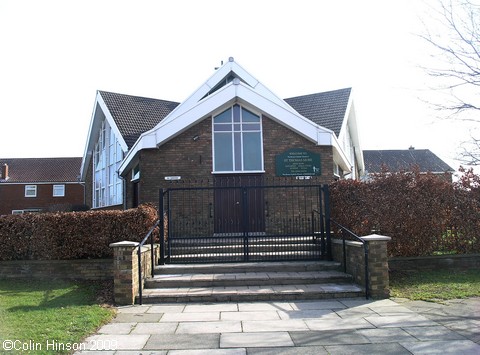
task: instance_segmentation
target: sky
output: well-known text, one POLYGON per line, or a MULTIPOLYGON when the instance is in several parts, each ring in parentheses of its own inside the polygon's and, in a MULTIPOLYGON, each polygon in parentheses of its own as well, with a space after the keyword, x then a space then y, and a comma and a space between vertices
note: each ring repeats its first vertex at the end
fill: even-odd
POLYGON ((428 63, 430 47, 418 36, 429 22, 432 0, 330 0, 261 0, 173 0, 167 1, 71 0, 0 0, 0 158, 38 157, 66 157, 83 155, 97 90, 182 102, 212 75, 216 67, 231 57, 277 95, 284 98, 348 87, 352 87, 362 149, 429 149, 457 170, 460 164, 455 159, 460 143, 468 138, 470 127, 455 122, 437 120, 436 113, 420 98, 433 94, 427 90, 430 79, 419 66, 428 63))

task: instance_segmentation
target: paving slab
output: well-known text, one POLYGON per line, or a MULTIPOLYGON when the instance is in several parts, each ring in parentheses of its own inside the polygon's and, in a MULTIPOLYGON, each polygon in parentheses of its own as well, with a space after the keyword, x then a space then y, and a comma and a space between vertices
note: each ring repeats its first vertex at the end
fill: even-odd
POLYGON ((180 322, 177 328, 176 334, 190 334, 223 333, 242 332, 242 323, 239 321, 214 321, 212 322, 180 322))
POLYGON ((377 354, 382 355, 386 354, 391 355, 409 355, 413 354, 398 343, 388 343, 386 344, 370 344, 348 345, 334 345, 325 347, 327 351, 330 355, 370 355, 377 354))
POLYGON ((120 313, 122 314, 117 314, 117 315, 113 320, 112 318, 112 323, 132 323, 149 322, 147 323, 157 322, 162 318, 163 314, 161 313, 156 314, 138 313, 140 314, 132 313, 120 313))
POLYGON ((293 310, 317 310, 326 309, 331 310, 340 309, 344 309, 347 307, 339 301, 331 300, 325 300, 323 301, 300 301, 290 302, 290 306, 291 306, 293 310))
MULTIPOLYGON (((167 351, 148 351, 142 350, 141 352, 137 351, 118 351, 114 354, 117 355, 140 355, 138 354, 147 355, 166 355, 167 353, 167 351)), ((104 355, 103 352, 102 354, 98 354, 100 355, 104 355)))
POLYGON ((184 304, 180 304, 182 305, 164 305, 158 306, 160 305, 154 305, 150 306, 146 312, 147 313, 178 313, 183 311, 186 305, 184 304))
MULTIPOLYGON (((399 300, 399 303, 389 300, 369 300, 358 299, 305 300, 282 302, 269 301, 237 303, 172 303, 119 307, 116 318, 98 330, 97 334, 86 339, 86 349, 78 354, 125 355, 144 354, 159 355, 208 355, 292 354, 420 354, 480 354, 480 299, 454 300, 441 304, 419 301, 399 300), (97 351, 99 344, 114 345, 114 349, 105 348, 102 352, 97 351)), ((253 287, 238 287, 245 292, 252 292, 253 287)), ((280 285, 277 290, 288 290, 280 285)), ((202 290, 191 288, 193 293, 202 290)))
MULTIPOLYGON (((190 350, 173 350, 168 352, 168 355, 246 355, 247 353, 246 349, 242 349, 238 348, 239 349, 212 349, 190 350)), ((146 354, 142 352, 142 355, 146 354)))
POLYGON ((140 313, 144 313, 151 307, 149 306, 143 306, 133 305, 131 306, 127 306, 117 307, 117 312, 118 314, 125 313, 136 313, 136 314, 140 313))
POLYGON ((299 347, 284 347, 262 348, 248 348, 248 355, 279 355, 277 354, 286 355, 329 355, 323 346, 305 346, 299 347))
POLYGON ((361 329, 357 330, 357 332, 368 339, 370 343, 386 343, 397 342, 404 341, 402 342, 413 341, 417 341, 417 339, 404 330, 400 328, 375 328, 373 329, 361 329))
MULTIPOLYGON (((399 305, 396 306, 374 306, 371 308, 369 307, 367 308, 371 310, 379 315, 383 316, 404 315, 410 315, 414 313, 412 310, 406 307, 399 305)), ((365 307, 360 307, 357 309, 363 309, 367 307, 365 307)))
POLYGON ((480 354, 480 345, 473 342, 469 340, 455 340, 453 341, 433 341, 411 342, 405 342, 399 343, 403 346, 413 354, 437 354, 441 355, 448 354, 476 355, 480 354))
POLYGON ((323 319, 328 318, 339 319, 339 317, 336 313, 331 310, 321 309, 322 310, 314 309, 312 310, 290 311, 279 311, 277 312, 281 319, 285 320, 290 319, 314 319, 319 318, 323 319))
POLYGON ((293 310, 293 309, 290 303, 286 302, 256 302, 252 303, 239 303, 238 306, 238 310, 241 311, 266 311, 293 310))
POLYGON ((431 326, 435 326, 439 324, 421 315, 412 314, 410 315, 404 315, 382 316, 370 316, 363 318, 378 328, 387 327, 412 327, 431 326))
POLYGON ((258 332, 256 333, 232 333, 222 334, 220 340, 220 348, 236 348, 265 347, 282 347, 295 346, 288 332, 258 332))
POLYGON ((350 308, 335 310, 335 314, 341 318, 347 319, 352 318, 365 318, 363 317, 378 315, 375 311, 367 307, 353 307, 355 308, 350 308))
POLYGON ((210 312, 221 312, 234 311, 238 311, 238 307, 236 303, 216 303, 214 304, 198 304, 186 305, 184 312, 187 313, 210 312))
POLYGON ((150 338, 150 335, 131 335, 133 334, 125 335, 120 335, 101 334, 99 335, 95 335, 87 338, 84 342, 86 350, 108 350, 106 351, 115 350, 135 350, 142 349, 150 338))
POLYGON ((103 326, 97 331, 97 333, 102 334, 129 334, 135 326, 138 323, 111 323, 103 326))
POLYGON ((355 329, 374 328, 374 325, 362 318, 344 319, 322 319, 304 320, 310 330, 319 331, 324 331, 340 329, 355 329))
POLYGON ((291 337, 296 346, 324 345, 345 344, 362 344, 369 343, 369 341, 366 337, 355 331, 351 330, 330 330, 328 331, 324 331, 290 332, 291 337))
POLYGON ((405 331, 419 340, 423 341, 436 340, 465 340, 465 337, 443 326, 433 326, 429 327, 407 327, 403 328, 405 331))
POLYGON ((363 298, 358 298, 356 299, 343 299, 339 300, 341 303, 350 308, 355 307, 369 307, 390 306, 398 306, 398 303, 395 302, 389 299, 379 300, 367 300, 363 298))
POLYGON ((150 337, 143 348, 145 350, 164 350, 199 349, 218 349, 220 341, 220 334, 155 334, 150 336, 150 337))
POLYGON ((287 320, 283 320, 263 321, 243 321, 243 332, 261 332, 284 331, 309 330, 304 320, 298 319, 291 319, 287 320))
POLYGON ((239 311, 237 312, 221 312, 220 316, 221 320, 237 320, 241 321, 256 320, 280 320, 279 312, 274 311, 270 311, 246 312, 239 311))
POLYGON ((174 334, 178 326, 178 322, 173 322, 169 323, 165 322, 166 323, 138 323, 132 331, 131 334, 174 334))
POLYGON ((199 312, 193 313, 195 312, 188 313, 182 312, 184 313, 165 313, 159 322, 202 322, 215 321, 220 320, 220 312, 199 312))

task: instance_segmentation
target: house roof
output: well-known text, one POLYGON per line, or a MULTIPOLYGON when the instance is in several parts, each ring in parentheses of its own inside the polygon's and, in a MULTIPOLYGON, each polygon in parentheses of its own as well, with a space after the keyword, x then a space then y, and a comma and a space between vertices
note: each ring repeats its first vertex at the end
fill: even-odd
POLYGON ((50 182, 54 183, 69 182, 77 182, 82 161, 81 157, 71 157, 67 158, 12 158, 6 159, 0 158, 0 166, 8 164, 8 177, 6 181, 4 176, 0 176, 0 183, 37 183, 50 182))
POLYGON ((306 95, 289 98, 285 99, 286 102, 299 113, 319 125, 334 131, 337 137, 339 136, 346 113, 351 93, 351 87, 337 90, 306 95))
POLYGON ((334 159, 345 171, 349 171, 351 164, 338 143, 338 137, 347 117, 347 112, 350 102, 351 88, 296 97, 285 100, 280 98, 251 75, 230 57, 228 62, 216 70, 213 75, 186 99, 182 103, 113 93, 99 90, 96 101, 97 105, 93 114, 81 170, 84 178, 88 166, 99 125, 103 118, 108 120, 116 135, 120 135, 119 143, 126 154, 119 170, 120 174, 134 165, 139 151, 158 147, 170 139, 208 116, 214 111, 236 102, 249 104, 318 145, 330 145, 334 147, 334 159))
POLYGON ((147 131, 153 128, 175 108, 179 105, 179 103, 170 101, 141 97, 115 93, 104 91, 99 91, 113 118, 123 138, 129 149, 133 146, 142 133, 147 131))
POLYGON ((455 170, 428 149, 411 149, 413 148, 405 150, 365 150, 363 151, 366 173, 380 173, 384 167, 391 172, 396 172, 404 170, 408 171, 417 165, 422 173, 423 172, 442 173, 455 170))
MULTIPOLYGON (((141 134, 153 128, 178 106, 178 102, 128 95, 104 91, 99 91, 129 149, 133 146, 141 134)), ((338 138, 345 115, 351 91, 351 87, 337 90, 312 94, 284 99, 292 108, 303 116, 317 124, 334 131, 338 138)))

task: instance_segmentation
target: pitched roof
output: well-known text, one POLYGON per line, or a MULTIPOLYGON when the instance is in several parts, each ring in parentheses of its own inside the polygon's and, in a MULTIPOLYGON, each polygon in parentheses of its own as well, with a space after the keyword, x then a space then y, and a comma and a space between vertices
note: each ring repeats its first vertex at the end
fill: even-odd
POLYGON ((421 172, 443 173, 449 171, 455 171, 451 167, 428 149, 408 149, 406 150, 364 150, 363 153, 365 164, 365 168, 368 173, 376 173, 381 172, 383 167, 387 168, 391 172, 396 172, 404 170, 408 171, 417 165, 421 172))
POLYGON ((50 182, 54 183, 69 182, 74 182, 78 181, 82 159, 81 157, 74 157, 70 158, 12 158, 6 159, 0 158, 0 166, 8 164, 8 179, 2 176, 0 178, 0 183, 31 183, 50 182))
POLYGON ((343 121, 345 117, 348 104, 351 92, 351 87, 337 90, 306 95, 284 99, 286 102, 300 114, 321 126, 334 131, 337 137, 339 136, 343 121))
MULTIPOLYGON (((99 91, 113 118, 129 149, 133 146, 141 134, 153 128, 178 106, 178 102, 134 96, 104 91, 99 91)), ((338 138, 345 115, 351 91, 351 87, 337 90, 289 98, 285 100, 293 109, 306 118, 321 126, 329 129, 335 132, 338 138)))
POLYGON ((99 91, 113 118, 129 149, 133 146, 141 134, 153 128, 175 108, 180 103, 170 101, 141 97, 115 93, 104 91, 99 91))

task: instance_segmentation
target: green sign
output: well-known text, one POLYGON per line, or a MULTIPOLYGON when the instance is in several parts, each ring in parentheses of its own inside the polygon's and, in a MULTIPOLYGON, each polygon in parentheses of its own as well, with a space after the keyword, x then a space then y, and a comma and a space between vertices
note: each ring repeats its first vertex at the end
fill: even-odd
POLYGON ((321 174, 320 167, 320 155, 300 148, 288 150, 282 154, 276 156, 276 176, 318 176, 321 174))

